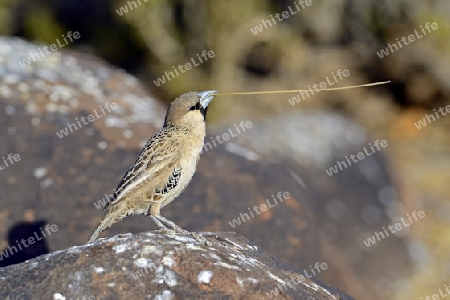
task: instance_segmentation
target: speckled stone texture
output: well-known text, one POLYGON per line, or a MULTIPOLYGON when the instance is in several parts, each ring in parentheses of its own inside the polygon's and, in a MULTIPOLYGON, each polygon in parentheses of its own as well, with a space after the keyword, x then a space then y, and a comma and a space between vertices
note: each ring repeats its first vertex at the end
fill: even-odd
POLYGON ((107 239, 101 239, 91 244, 55 252, 21 264, 0 269, 0 299, 84 299, 88 299, 93 296, 97 299, 272 299, 313 299, 318 300, 333 299, 348 300, 352 298, 336 289, 328 286, 313 278, 303 271, 287 267, 241 236, 231 233, 204 233, 208 245, 200 243, 188 235, 177 235, 154 233, 118 236, 107 239))
MULTIPOLYGON (((400 204, 400 196, 384 155, 381 151, 331 177, 324 172, 348 154, 358 152, 376 138, 368 138, 360 127, 338 115, 327 113, 292 112, 281 117, 259 121, 251 120, 253 127, 202 154, 196 174, 187 189, 172 203, 161 211, 163 215, 189 231, 234 231, 257 243, 267 252, 297 268, 308 269, 318 263, 326 263, 329 267, 317 277, 359 299, 389 298, 395 281, 409 273, 410 259, 404 237, 391 236, 369 248, 362 244, 364 240, 393 220, 396 205, 400 204), (234 227, 230 223, 253 208, 270 200, 280 192, 289 192, 290 198, 234 227)), ((16 39, 0 38, 0 155, 19 154, 22 159, 0 172, 0 250, 15 244, 15 238, 7 242, 8 234, 24 222, 32 227, 44 222, 59 229, 47 237, 44 245, 34 252, 34 256, 53 251, 84 244, 95 229, 103 214, 102 204, 134 161, 142 146, 163 123, 166 107, 142 88, 135 78, 91 56, 61 51, 55 52, 22 69, 18 61, 40 46, 16 39), (60 138, 58 134, 68 126, 90 116, 95 110, 99 116, 60 138), (107 103, 117 103, 117 108, 103 115, 107 103)), ((149 217, 132 215, 100 235, 106 237, 121 233, 135 233, 156 229, 149 217)), ((234 123, 224 128, 214 128, 207 119, 207 129, 212 136, 232 131, 236 134, 234 123)), ((227 99, 218 97, 210 104, 227 99)))

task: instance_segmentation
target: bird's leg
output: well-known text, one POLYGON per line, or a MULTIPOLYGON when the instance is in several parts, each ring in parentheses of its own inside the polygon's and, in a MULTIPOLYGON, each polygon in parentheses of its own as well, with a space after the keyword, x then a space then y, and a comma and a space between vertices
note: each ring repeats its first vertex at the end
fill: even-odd
POLYGON ((199 242, 203 244, 208 245, 208 243, 206 239, 204 238, 202 234, 194 233, 192 233, 188 231, 183 229, 179 226, 175 224, 175 223, 160 215, 159 215, 155 217, 170 226, 174 231, 178 233, 182 233, 191 235, 199 242))
POLYGON ((150 215, 150 218, 154 221, 158 228, 158 229, 163 230, 167 230, 168 228, 156 217, 152 215, 150 215))
POLYGON ((189 233, 189 232, 183 229, 179 226, 177 225, 173 222, 169 220, 161 215, 156 216, 156 217, 159 221, 163 222, 176 232, 179 233, 189 233))
POLYGON ((161 215, 160 214, 160 206, 158 205, 152 205, 148 212, 148 214, 159 228, 160 229, 166 231, 166 232, 171 230, 176 233, 180 233, 192 235, 196 240, 206 245, 209 243, 206 240, 201 234, 191 233, 183 229, 179 226, 174 223, 161 215), (164 221, 166 225, 163 224, 164 221))
POLYGON ((170 226, 168 227, 162 223, 159 217, 160 217, 160 207, 159 203, 154 204, 156 205, 151 205, 147 213, 147 215, 151 217, 151 218, 157 226, 159 230, 161 230, 165 232, 169 232, 170 231, 175 232, 177 231, 173 228, 168 228, 173 226, 170 226))

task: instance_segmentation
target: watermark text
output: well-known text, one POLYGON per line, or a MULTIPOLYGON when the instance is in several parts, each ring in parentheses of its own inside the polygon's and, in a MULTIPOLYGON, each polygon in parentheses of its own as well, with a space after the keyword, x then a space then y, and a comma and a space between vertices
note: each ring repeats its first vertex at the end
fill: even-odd
POLYGON ((256 205, 252 208, 248 208, 248 213, 240 213, 238 217, 229 222, 228 222, 232 228, 234 228, 244 222, 248 221, 258 215, 270 208, 272 208, 276 206, 280 203, 289 198, 290 198, 290 196, 289 192, 281 192, 281 191, 277 193, 276 198, 273 194, 272 196, 272 200, 271 201, 268 197, 266 200, 267 205, 264 203, 257 206, 256 205))
POLYGON ((101 114, 97 113, 97 109, 94 109, 93 114, 89 114, 86 118, 85 116, 80 117, 80 121, 78 118, 75 118, 75 122, 71 123, 67 123, 67 126, 63 129, 62 129, 58 132, 56 132, 56 135, 61 139, 66 136, 69 135, 69 131, 71 133, 83 127, 83 124, 87 125, 104 116, 112 110, 114 110, 118 108, 118 107, 117 103, 113 102, 112 103, 108 102, 106 102, 104 108, 101 104, 99 107, 101 112, 101 114))
POLYGON ((342 70, 340 69, 336 71, 336 75, 333 71, 331 74, 332 78, 332 80, 327 76, 325 77, 325 81, 323 81, 318 84, 309 85, 308 86, 309 91, 304 91, 300 92, 295 96, 290 99, 288 99, 288 102, 293 106, 298 103, 299 103, 307 98, 311 97, 314 93, 315 92, 317 93, 323 90, 328 88, 336 83, 340 80, 342 80, 347 77, 351 75, 350 74, 349 70, 346 69, 342 70))
POLYGON ((189 61, 183 65, 179 64, 177 67, 173 66, 173 72, 171 71, 165 71, 163 76, 160 77, 153 81, 156 86, 158 87, 166 83, 166 80, 169 81, 176 78, 176 77, 181 75, 178 71, 182 72, 180 73, 185 73, 195 67, 199 66, 210 58, 214 58, 215 54, 213 50, 203 50, 203 51, 200 56, 197 52, 197 59, 195 58, 191 58, 192 65, 189 61))
MULTIPOLYGON (((298 278, 296 278, 292 276, 286 283, 282 284, 278 284, 276 288, 273 289, 268 292, 266 292, 266 295, 271 299, 279 295, 279 293, 283 293, 283 291, 285 291, 289 288, 293 289, 293 285, 297 285, 301 282, 305 282, 305 277, 310 278, 314 276, 316 276, 321 272, 327 269, 328 269, 328 265, 324 262, 320 263, 316 262, 313 268, 311 265, 309 271, 305 270, 303 271, 304 275, 305 276, 301 275, 295 276, 298 278)), ((310 300, 315 299, 313 298, 309 298, 310 300)))
POLYGON ((353 154, 350 155, 350 158, 347 157, 349 156, 345 156, 346 162, 344 161, 337 161, 335 166, 331 167, 324 171, 330 176, 332 176, 343 170, 343 167, 347 168, 347 167, 352 165, 352 162, 357 163, 367 157, 372 155, 377 151, 373 148, 375 147, 379 152, 381 150, 380 146, 383 148, 388 146, 388 144, 386 140, 376 140, 373 147, 371 143, 369 143, 370 150, 368 151, 366 147, 363 148, 364 152, 360 152, 355 155, 353 154))
POLYGON ((277 19, 279 23, 280 22, 287 19, 291 16, 303 10, 312 5, 312 0, 297 0, 299 1, 293 3, 295 8, 294 10, 289 4, 288 9, 289 10, 284 11, 281 13, 276 13, 274 18, 271 14, 270 19, 266 20, 266 19, 261 20, 261 23, 253 28, 250 29, 253 34, 256 35, 264 31, 264 30, 277 24, 277 19))
POLYGON ((432 23, 428 22, 425 25, 425 30, 422 25, 420 27, 423 34, 423 35, 420 34, 417 29, 414 30, 414 34, 407 35, 409 36, 407 37, 403 36, 400 40, 396 38, 397 43, 388 43, 386 48, 382 49, 376 53, 380 58, 381 59, 396 51, 397 51, 405 46, 406 46, 415 41, 425 36, 433 30, 437 30, 439 28, 437 23, 435 22, 432 23))
POLYGON ((37 51, 33 52, 30 52, 30 53, 27 58, 23 59, 24 60, 19 61, 20 67, 24 67, 43 58, 47 55, 48 55, 69 44, 69 41, 72 42, 76 39, 80 38, 80 32, 76 31, 72 33, 72 31, 69 31, 65 36, 63 33, 62 37, 63 43, 61 43, 60 38, 56 38, 56 43, 51 44, 50 46, 44 45, 42 48, 40 47, 37 48, 37 51))
POLYGON ((20 155, 18 154, 10 154, 12 153, 8 154, 7 158, 5 160, 5 157, 2 157, 2 161, 0 163, 0 171, 1 171, 7 168, 7 167, 12 165, 16 162, 20 161, 21 159, 20 155))
POLYGON ((241 121, 238 125, 234 124, 234 129, 229 127, 228 131, 220 135, 212 136, 210 137, 210 141, 204 143, 203 147, 202 148, 201 153, 207 152, 209 150, 218 146, 218 144, 221 144, 235 137, 248 129, 251 129, 253 126, 252 122, 248 121, 241 121))
POLYGON ((371 237, 363 241, 366 247, 369 247, 386 238, 390 236, 390 233, 394 234, 403 229, 409 226, 414 222, 425 217, 425 211, 418 211, 414 210, 411 215, 407 214, 407 218, 401 218, 399 222, 389 225, 387 230, 383 225, 383 231, 379 232, 375 232, 371 237))
POLYGON ((445 111, 444 113, 444 107, 440 107, 438 110, 434 109, 433 108, 434 114, 426 114, 425 117, 417 122, 414 123, 417 129, 421 129, 423 127, 427 126, 427 122, 429 125, 430 123, 435 121, 438 119, 440 119, 440 116, 446 116, 449 112, 450 114, 450 105, 447 105, 445 108, 446 113, 445 111), (439 114, 438 112, 439 110, 439 114))
POLYGON ((9 257, 28 247, 38 241, 42 240, 53 233, 57 231, 58 231, 58 229, 57 225, 53 224, 54 225, 46 225, 43 230, 42 227, 39 228, 40 232, 34 232, 34 235, 27 238, 26 240, 22 238, 21 241, 16 240, 16 245, 14 246, 9 245, 3 252, 0 252, 0 261, 9 257))

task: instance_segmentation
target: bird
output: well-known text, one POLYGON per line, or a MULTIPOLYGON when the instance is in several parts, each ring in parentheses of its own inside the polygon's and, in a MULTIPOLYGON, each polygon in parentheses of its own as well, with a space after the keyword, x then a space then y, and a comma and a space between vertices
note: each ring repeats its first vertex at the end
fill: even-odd
POLYGON ((188 92, 175 99, 168 108, 163 125, 146 143, 132 166, 128 170, 119 183, 104 209, 105 213, 96 230, 88 241, 88 243, 95 241, 102 232, 129 215, 140 214, 148 215, 161 230, 180 232, 187 232, 160 214, 160 209, 174 200, 184 190, 191 180, 195 172, 203 146, 206 127, 205 123, 208 106, 217 93, 214 89, 201 92, 188 92))

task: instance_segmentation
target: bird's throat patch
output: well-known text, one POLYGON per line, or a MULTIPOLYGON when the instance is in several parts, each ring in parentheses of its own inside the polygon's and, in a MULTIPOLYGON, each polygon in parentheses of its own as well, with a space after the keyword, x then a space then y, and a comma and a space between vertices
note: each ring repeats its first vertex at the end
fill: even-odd
POLYGON ((206 114, 208 109, 208 107, 205 108, 201 107, 200 110, 200 112, 203 116, 205 121, 206 118, 206 114))

